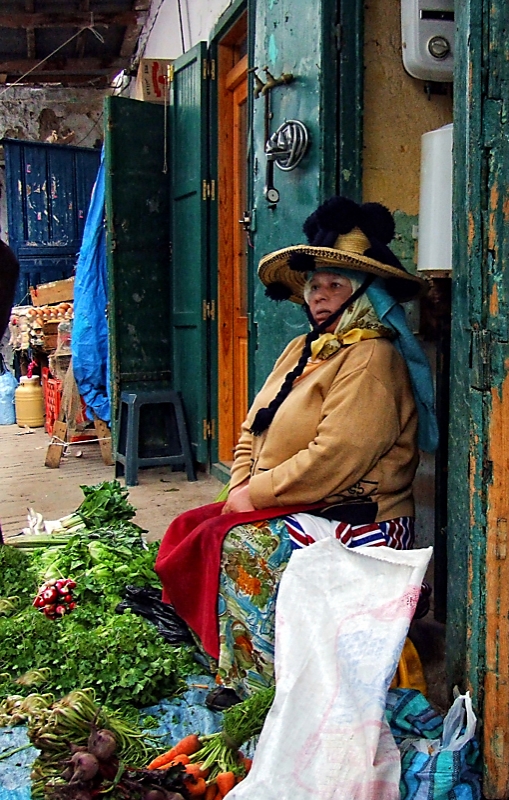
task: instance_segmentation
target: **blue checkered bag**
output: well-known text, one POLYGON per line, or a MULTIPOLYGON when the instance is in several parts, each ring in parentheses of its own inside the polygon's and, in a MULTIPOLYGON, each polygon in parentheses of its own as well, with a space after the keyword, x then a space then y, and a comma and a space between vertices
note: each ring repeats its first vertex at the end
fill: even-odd
POLYGON ((457 698, 445 720, 432 708, 424 696, 416 690, 396 689, 389 692, 387 702, 387 718, 401 755, 401 769, 400 792, 401 800, 481 800, 481 766, 479 748, 474 735, 475 721, 468 694, 457 698))

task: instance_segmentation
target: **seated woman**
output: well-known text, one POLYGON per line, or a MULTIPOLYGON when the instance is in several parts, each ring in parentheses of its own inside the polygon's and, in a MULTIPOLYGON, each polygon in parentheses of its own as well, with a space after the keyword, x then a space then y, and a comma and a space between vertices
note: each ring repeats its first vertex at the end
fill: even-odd
POLYGON ((284 350, 251 407, 236 448, 228 500, 223 504, 213 504, 182 514, 170 526, 161 546, 155 568, 163 584, 163 597, 189 625, 204 651, 211 657, 221 686, 209 700, 213 707, 223 707, 273 682, 275 604, 279 582, 293 550, 332 535, 348 547, 369 546, 412 547, 414 511, 412 485, 418 462, 418 447, 432 452, 438 444, 431 375, 424 355, 407 326, 403 310, 397 303, 416 296, 425 283, 406 272, 387 245, 395 233, 392 216, 381 204, 359 204, 337 196, 324 204, 305 221, 304 230, 310 244, 289 247, 263 257, 258 272, 270 298, 303 304, 313 330, 295 339, 284 350))

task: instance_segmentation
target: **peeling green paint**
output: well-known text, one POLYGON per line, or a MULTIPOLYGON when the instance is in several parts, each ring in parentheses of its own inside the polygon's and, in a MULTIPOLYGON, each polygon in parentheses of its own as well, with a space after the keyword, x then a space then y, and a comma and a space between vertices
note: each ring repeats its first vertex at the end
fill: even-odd
POLYGON ((418 224, 418 215, 409 215, 402 211, 396 210, 393 215, 395 222, 396 230, 394 239, 391 244, 391 247, 407 271, 413 274, 416 274, 416 241, 413 235, 413 232, 418 224))
POLYGON ((268 55, 268 60, 270 65, 273 66, 276 62, 278 58, 279 53, 275 37, 272 32, 269 38, 268 55))

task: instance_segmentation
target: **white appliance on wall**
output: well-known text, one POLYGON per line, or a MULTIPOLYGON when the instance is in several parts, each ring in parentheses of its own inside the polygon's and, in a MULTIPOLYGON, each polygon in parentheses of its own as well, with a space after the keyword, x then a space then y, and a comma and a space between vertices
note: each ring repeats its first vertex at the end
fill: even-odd
POLYGON ((454 0, 401 0, 402 52, 403 64, 407 72, 413 77, 424 81, 445 82, 452 82, 453 75, 455 23, 454 18, 454 0))
POLYGON ((453 123, 426 133, 421 137, 421 161, 418 246, 418 270, 423 273, 441 275, 450 273, 452 266, 452 165, 453 123))

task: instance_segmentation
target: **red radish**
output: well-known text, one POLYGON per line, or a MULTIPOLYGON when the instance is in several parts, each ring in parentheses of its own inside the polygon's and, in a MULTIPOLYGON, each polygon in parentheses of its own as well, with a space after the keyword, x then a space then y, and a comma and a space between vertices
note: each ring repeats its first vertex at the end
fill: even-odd
POLYGON ((62 605, 58 605, 55 610, 56 614, 61 616, 65 615, 66 611, 67 611, 66 607, 62 605))
POLYGON ((48 603, 52 603, 56 601, 58 597, 58 593, 54 588, 50 588, 50 589, 45 590, 42 594, 43 599, 48 603))
POLYGON ((77 605, 76 602, 70 602, 68 606, 69 610, 72 610, 77 607, 75 606, 77 605))
POLYGON ((72 580, 68 580, 67 583, 67 585, 68 589, 72 590, 72 589, 76 588, 76 582, 72 580))
POLYGON ((73 599, 73 596, 70 594, 65 594, 64 599, 66 603, 71 603, 73 599))

